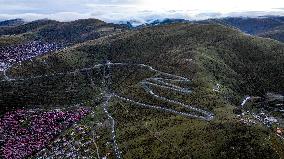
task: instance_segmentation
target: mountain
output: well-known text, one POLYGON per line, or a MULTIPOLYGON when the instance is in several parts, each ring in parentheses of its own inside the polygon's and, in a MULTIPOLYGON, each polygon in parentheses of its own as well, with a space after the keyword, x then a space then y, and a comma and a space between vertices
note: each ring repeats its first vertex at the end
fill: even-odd
MULTIPOLYGON (((113 43, 105 44, 106 46, 90 46, 83 43, 78 45, 85 44, 81 47, 76 47, 79 52, 74 50, 74 54, 77 52, 79 57, 83 52, 88 54, 85 61, 88 63, 83 63, 81 67, 85 67, 93 64, 92 59, 88 59, 87 57, 92 56, 92 51, 85 51, 86 48, 93 48, 93 51, 97 52, 101 49, 111 56, 121 56, 126 57, 114 61, 127 61, 127 59, 132 59, 131 63, 148 63, 151 61, 153 66, 162 67, 155 63, 162 59, 155 59, 153 55, 143 55, 152 52, 158 56, 162 56, 164 52, 169 52, 172 50, 179 44, 186 50, 193 52, 199 49, 203 49, 206 51, 214 52, 217 59, 216 60, 222 65, 233 72, 238 73, 238 82, 244 81, 245 87, 233 88, 231 85, 231 89, 240 91, 237 93, 249 93, 258 92, 258 96, 268 91, 280 91, 283 87, 282 82, 276 82, 282 79, 281 76, 283 72, 281 68, 282 49, 282 44, 268 40, 261 39, 254 37, 248 37, 241 34, 243 33, 218 25, 178 24, 164 26, 146 29, 139 29, 138 31, 124 32, 117 35, 110 36, 110 38, 99 38, 99 40, 110 41, 113 43), (164 41, 166 45, 162 45, 162 41, 156 44, 159 40, 155 39, 152 40, 147 38, 155 38, 154 33, 156 32, 162 34, 164 30, 165 34, 166 34, 165 39, 174 39, 180 36, 181 40, 179 40, 170 45, 169 42, 164 41), (174 33, 178 31, 179 27, 184 33, 188 34, 181 36, 180 34, 176 35, 174 33), (274 86, 266 82, 271 82, 271 77, 274 77, 274 86), (207 28, 209 29, 208 33, 201 33, 207 28), (226 32, 226 35, 216 32, 221 31, 226 32), (106 45, 111 45, 112 47, 110 51, 106 45), (135 35, 135 37, 125 38, 126 37, 135 35), (262 69, 263 64, 268 66, 262 69), (122 37, 127 42, 123 43, 122 37), (117 47, 124 50, 117 50, 117 47), (275 72, 269 72, 269 70, 273 70, 275 72), (187 31, 190 29, 194 29, 191 31, 187 31), (115 38, 120 39, 115 41, 115 38), (197 45, 202 45, 201 48, 197 45), (235 60, 230 59, 235 57, 235 60), (147 57, 150 59, 143 59, 147 57), (160 47, 167 46, 164 48, 160 47), (189 44, 186 43, 187 40, 189 44), (132 47, 128 49, 131 45, 132 47)), ((51 64, 52 70, 67 71, 70 69, 77 69, 76 65, 73 64, 70 66, 63 61, 64 67, 60 67, 55 64, 51 64)), ((42 71, 50 71, 41 69, 42 70, 35 70, 32 74, 29 70, 27 76, 35 76, 42 73, 42 71)), ((56 57, 62 54, 60 53, 49 56, 56 60, 47 60, 51 62, 62 61, 56 57)), ((222 76, 226 77, 225 75, 219 75, 218 80, 225 82, 222 76)), ((98 55, 101 59, 94 59, 100 61, 107 55, 98 55)), ((178 62, 182 59, 169 59, 178 62)), ((217 72, 215 72, 213 77, 217 78, 217 72)), ((38 68, 33 64, 34 69, 38 68)), ((156 38, 165 38, 159 36, 156 38)), ((25 74, 20 73, 22 77, 25 74)), ((178 52, 180 48, 176 48, 178 52)), ((72 61, 76 59, 76 55, 72 61)))
POLYGON ((256 35, 263 33, 280 26, 283 25, 284 25, 284 17, 279 17, 270 16, 266 17, 250 18, 242 18, 244 17, 236 18, 232 17, 221 19, 221 21, 228 25, 233 26, 240 29, 241 30, 246 33, 256 35))
POLYGON ((137 27, 139 28, 147 26, 163 25, 177 23, 186 23, 207 24, 220 24, 229 27, 233 28, 238 29, 245 33, 262 37, 274 39, 280 41, 284 41, 283 39, 284 17, 280 16, 263 16, 261 17, 252 18, 248 17, 230 17, 214 19, 203 20, 197 21, 182 19, 172 19, 164 18, 166 19, 147 20, 146 22, 128 21, 127 24, 130 28, 137 27))
POLYGON ((177 23, 186 23, 190 22, 189 20, 181 19, 175 19, 166 18, 162 19, 151 19, 144 21, 132 20, 124 22, 125 21, 121 21, 118 23, 123 24, 129 27, 130 28, 141 28, 147 26, 152 26, 161 25, 177 23))
POLYGON ((26 22, 22 19, 12 19, 10 20, 0 21, 0 27, 5 27, 16 26, 24 24, 26 22))
POLYGON ((284 25, 283 25, 276 27, 268 31, 258 34, 258 36, 269 38, 274 39, 279 41, 284 42, 284 25))
POLYGON ((221 24, 230 27, 237 28, 246 33, 249 34, 272 39, 278 40, 283 42, 283 34, 282 34, 284 26, 284 17, 280 16, 265 16, 263 17, 252 18, 246 17, 231 17, 219 19, 211 19, 203 21, 197 22, 200 23, 206 23, 221 24))
MULTIPOLYGON (((52 36, 65 30, 68 34, 81 36, 64 36, 54 37, 55 41, 59 42, 63 39, 75 43, 62 50, 40 56, 13 66, 6 71, 6 79, 0 83, 0 104, 5 111, 23 107, 47 109, 58 108, 69 108, 75 105, 82 105, 92 110, 92 114, 80 122, 81 128, 71 128, 64 134, 47 144, 52 147, 57 144, 61 151, 56 151, 56 147, 33 153, 38 157, 45 155, 52 155, 70 150, 61 145, 57 140, 80 139, 81 130, 87 127, 89 134, 82 139, 89 141, 92 153, 111 158, 174 158, 237 158, 280 158, 284 156, 283 141, 276 133, 276 126, 280 128, 282 123, 266 125, 262 123, 262 118, 255 119, 254 108, 247 110, 244 116, 238 114, 243 97, 247 95, 262 98, 269 92, 280 93, 284 90, 283 72, 284 60, 284 44, 273 40, 246 35, 236 29, 217 24, 199 24, 179 23, 169 24, 126 30, 92 39, 89 35, 93 35, 92 30, 84 29, 76 31, 78 27, 89 26, 89 19, 83 22, 57 23, 34 30, 36 36, 48 41, 52 41, 52 36), (95 139, 95 143, 90 139, 90 133, 95 139), (87 38, 81 37, 84 30, 87 38), (72 134, 78 134, 75 138, 72 134)), ((100 21, 95 27, 108 25, 100 21)), ((268 115, 274 115, 272 110, 268 115)), ((277 120, 282 121, 281 115, 277 120)), ((88 153, 82 151, 81 155, 88 153)))
POLYGON ((28 40, 41 40, 51 42, 57 42, 67 44, 72 44, 98 38, 102 36, 106 36, 113 33, 120 32, 127 29, 127 27, 120 25, 113 24, 109 24, 99 20, 95 19, 88 19, 78 20, 70 22, 58 22, 58 21, 43 19, 45 20, 39 20, 35 21, 22 25, 11 27, 0 28, 0 35, 13 36, 11 35, 24 36, 28 36, 28 40))

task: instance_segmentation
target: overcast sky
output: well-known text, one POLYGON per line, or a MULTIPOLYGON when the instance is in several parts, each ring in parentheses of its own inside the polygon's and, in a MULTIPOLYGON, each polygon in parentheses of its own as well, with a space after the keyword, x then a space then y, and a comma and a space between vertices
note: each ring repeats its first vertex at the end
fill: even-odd
POLYGON ((284 0, 0 0, 0 19, 24 18, 26 20, 33 20, 46 18, 64 21, 86 18, 97 18, 109 22, 116 22, 130 20, 134 20, 141 22, 152 19, 172 18, 198 19, 214 18, 228 16, 250 16, 273 15, 284 15, 284 0))

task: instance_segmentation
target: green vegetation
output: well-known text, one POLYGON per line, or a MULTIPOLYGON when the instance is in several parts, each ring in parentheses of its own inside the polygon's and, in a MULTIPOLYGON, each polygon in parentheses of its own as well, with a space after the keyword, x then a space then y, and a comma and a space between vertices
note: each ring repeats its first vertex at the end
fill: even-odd
POLYGON ((59 22, 51 20, 40 20, 29 23, 22 25, 11 27, 6 27, 0 28, 0 35, 17 35, 27 33, 32 33, 36 36, 28 40, 42 40, 52 42, 56 42, 66 44, 73 44, 86 41, 95 39, 115 33, 118 33, 122 31, 127 29, 126 27, 118 25, 112 24, 108 24, 102 21, 95 19, 83 19, 85 20, 80 20, 69 22, 59 22))
POLYGON ((277 40, 283 42, 284 42, 284 25, 277 27, 270 30, 261 34, 259 34, 259 36, 264 37, 265 37, 277 40))
POLYGON ((267 17, 258 18, 260 17, 253 18, 245 17, 247 18, 239 17, 231 17, 219 19, 211 19, 202 21, 198 21, 197 23, 214 24, 220 24, 228 27, 237 28, 244 32, 252 35, 256 35, 262 37, 269 38, 280 41, 280 42, 284 42, 284 33, 283 35, 284 27, 284 18, 280 16, 265 16, 267 17))
POLYGON ((23 40, 23 38, 18 36, 1 36, 0 39, 0 46, 5 46, 18 44, 22 42, 23 40))
MULTIPOLYGON (((150 65, 159 70, 191 79, 190 87, 194 92, 188 96, 156 89, 158 92, 169 98, 174 98, 204 109, 214 112, 215 116, 214 120, 209 122, 184 117, 151 109, 140 108, 136 105, 120 101, 120 100, 112 97, 110 111, 117 123, 117 141, 124 158, 273 158, 283 157, 283 150, 277 147, 283 147, 284 143, 268 139, 274 133, 260 125, 247 126, 239 121, 233 111, 240 103, 242 97, 246 94, 260 96, 267 92, 281 92, 284 87, 284 68, 284 44, 271 40, 244 35, 238 31, 218 25, 174 24, 128 31, 108 37, 103 37, 96 40, 80 43, 59 52, 39 57, 33 60, 15 66, 8 70, 7 74, 11 77, 17 78, 51 74, 61 72, 68 72, 96 65, 107 59, 113 62, 144 64, 150 65), (220 90, 214 92, 213 88, 220 83, 220 90)), ((81 72, 74 75, 62 75, 38 78, 20 82, 16 81, 1 82, 1 97, 0 102, 6 106, 41 105, 51 104, 66 105, 101 98, 100 94, 103 90, 102 76, 102 69, 95 68, 91 71, 81 72)), ((152 71, 134 67, 112 67, 112 78, 111 90, 124 96, 144 103, 175 107, 151 97, 138 84, 141 80, 154 76, 152 71)), ((99 145, 101 154, 107 154, 111 148, 105 144, 110 139, 109 125, 101 107, 97 107, 96 111, 100 119, 104 126, 98 127, 98 133, 101 137, 97 143, 99 145)), ((43 37, 51 37, 52 32, 47 29, 43 37)), ((66 27, 70 30, 78 30, 73 25, 66 27)), ((53 28, 54 32, 58 32, 59 28, 53 28)), ((80 33, 75 32, 74 36, 80 33)))

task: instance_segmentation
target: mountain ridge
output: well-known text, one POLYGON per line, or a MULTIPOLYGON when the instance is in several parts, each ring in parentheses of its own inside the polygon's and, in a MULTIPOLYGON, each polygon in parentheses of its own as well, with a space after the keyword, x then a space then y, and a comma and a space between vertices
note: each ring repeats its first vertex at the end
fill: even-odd
POLYGON ((27 23, 22 19, 9 19, 11 20, 6 20, 0 21, 0 27, 8 27, 22 25, 25 23, 27 23))
POLYGON ((187 23, 208 24, 219 24, 234 28, 238 28, 239 29, 243 32, 249 34, 267 38, 270 38, 284 42, 283 41, 283 37, 281 33, 283 32, 284 18, 281 16, 261 16, 256 18, 248 17, 237 17, 213 18, 205 20, 195 20, 177 19, 173 19, 165 18, 163 19, 149 20, 143 24, 143 23, 139 25, 135 24, 133 27, 129 21, 127 23, 128 26, 133 28, 138 27, 138 28, 150 26, 160 25, 164 25, 174 23, 187 23), (281 30, 277 32, 273 30, 277 30, 277 28, 281 30))

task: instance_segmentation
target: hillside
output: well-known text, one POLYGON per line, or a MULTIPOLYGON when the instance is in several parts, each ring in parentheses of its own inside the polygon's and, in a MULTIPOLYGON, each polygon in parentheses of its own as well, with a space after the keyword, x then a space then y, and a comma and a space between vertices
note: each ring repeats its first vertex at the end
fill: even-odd
POLYGON ((1 74, 5 74, 6 69, 15 64, 24 61, 32 59, 34 57, 49 53, 82 42, 95 39, 106 36, 111 36, 109 35, 116 34, 128 30, 128 28, 122 25, 111 24, 95 19, 85 19, 68 22, 59 22, 52 20, 45 20, 39 20, 24 24, 15 26, 0 27, 0 71, 4 70, 1 74))
POLYGON ((40 40, 50 42, 64 43, 64 44, 68 45, 89 40, 91 40, 117 32, 121 32, 122 30, 126 30, 127 28, 121 25, 110 24, 96 19, 84 19, 68 22, 59 22, 51 20, 41 20, 35 21, 25 24, 13 27, 6 27, 0 28, 0 35, 4 35, 8 36, 17 35, 17 36, 24 35, 29 35, 28 40, 40 40))
MULTIPOLYGON (((238 82, 235 86, 242 83, 247 87, 234 89, 239 91, 238 93, 261 94, 269 91, 280 92, 283 87, 282 82, 278 82, 283 74, 282 66, 283 50, 283 44, 278 43, 271 40, 267 40, 255 37, 246 36, 235 30, 216 25, 206 25, 174 24, 175 25, 164 26, 131 31, 107 38, 102 38, 92 44, 92 41, 86 43, 75 45, 75 50, 71 49, 44 57, 48 61, 52 62, 51 69, 65 71, 79 67, 86 67, 101 61, 108 57, 109 60, 118 62, 143 63, 158 67, 173 67, 181 62, 186 63, 186 59, 194 59, 189 57, 185 58, 180 53, 190 53, 195 55, 203 53, 208 55, 199 59, 198 64, 205 61, 205 68, 209 74, 221 82, 232 82, 236 77, 238 82), (229 71, 219 72, 211 72, 219 69, 215 67, 225 67, 229 71), (57 56, 67 56, 72 64, 65 63, 65 59, 57 56), (221 79, 226 77, 233 72, 235 77, 233 77, 229 80, 221 79), (61 61, 60 65, 66 65, 65 70, 61 67, 57 66, 58 60, 61 61), (168 61, 166 66, 160 66, 164 61, 168 61), (82 60, 76 63, 75 64, 78 55, 82 60), (202 32, 207 28, 208 32, 202 32), (209 66, 208 61, 213 62, 209 66), (96 52, 95 56, 92 52, 96 52), (48 60, 52 58, 56 60, 48 60), (177 54, 179 58, 175 57, 177 54)), ((40 74, 37 70, 31 73, 40 74)), ((36 70, 38 65, 33 64, 36 70)), ((44 67, 42 71, 48 71, 44 67)), ((189 70, 186 72, 191 72, 194 70, 189 70)), ((30 76, 31 70, 27 76, 30 76)), ((165 71, 173 71, 169 69, 165 71)), ((233 84, 230 88, 233 89, 233 84)))
POLYGON ((238 29, 245 33, 262 37, 274 39, 283 42, 283 32, 284 20, 283 16, 265 16, 263 17, 258 17, 254 18, 246 17, 229 17, 223 18, 211 19, 196 21, 191 21, 183 19, 171 19, 157 20, 153 20, 149 22, 146 24, 138 26, 139 27, 151 26, 162 25, 166 25, 176 23, 182 23, 203 24, 218 24, 235 29, 238 29))
POLYGON ((279 26, 268 31, 263 33, 259 34, 259 36, 273 39, 283 42, 284 42, 284 25, 280 25, 282 26, 279 26))
POLYGON ((270 16, 272 17, 267 16, 269 17, 248 18, 226 18, 222 19, 223 22, 227 24, 238 28, 246 33, 256 35, 270 30, 276 27, 280 26, 284 24, 284 17, 270 16))
POLYGON ((282 32, 283 32, 284 21, 284 17, 280 16, 269 16, 265 17, 259 17, 255 18, 243 17, 231 17, 219 19, 211 19, 203 21, 200 22, 203 23, 208 23, 219 24, 224 25, 230 27, 237 28, 244 32, 248 34, 255 35, 262 37, 264 37, 274 39, 283 42, 283 36, 282 32))
MULTIPOLYGON (((68 108, 72 105, 78 104, 90 107, 93 113, 81 122, 81 126, 97 136, 94 144, 92 139, 89 147, 99 150, 92 155, 108 156, 114 158, 174 158, 178 156, 182 158, 279 158, 284 156, 283 140, 276 136, 273 128, 267 127, 254 118, 255 124, 250 125, 242 121, 243 117, 236 114, 242 99, 245 95, 262 96, 268 92, 280 93, 283 89, 284 45, 276 41, 245 35, 238 31, 220 25, 204 24, 180 24, 176 24, 150 27, 127 31, 116 34, 77 44, 57 52, 40 56, 30 61, 23 62, 7 70, 6 74, 9 79, 1 82, 1 95, 0 103, 4 111, 20 107, 31 108, 46 108, 61 107, 68 108)), ((56 149, 51 149, 38 152, 35 156, 48 156, 57 153, 56 149)), ((71 128, 58 139, 73 137, 71 132, 77 129, 71 128)), ((55 144, 64 152, 70 150, 56 141, 55 144)), ((91 155, 87 152, 80 155, 91 155)), ((61 28, 53 31, 58 32, 61 28)))
POLYGON ((25 23, 23 19, 12 19, 10 20, 0 21, 0 27, 5 27, 16 26, 21 25, 25 23))

